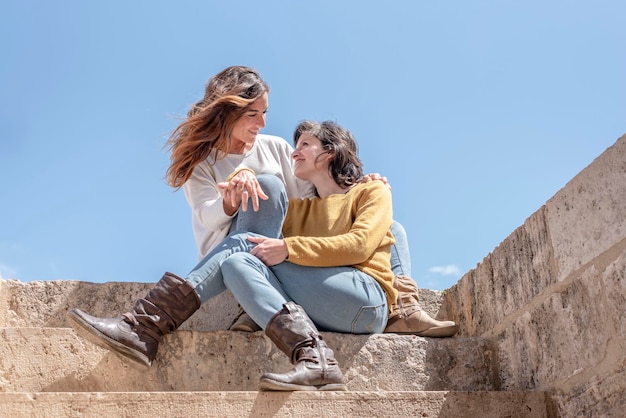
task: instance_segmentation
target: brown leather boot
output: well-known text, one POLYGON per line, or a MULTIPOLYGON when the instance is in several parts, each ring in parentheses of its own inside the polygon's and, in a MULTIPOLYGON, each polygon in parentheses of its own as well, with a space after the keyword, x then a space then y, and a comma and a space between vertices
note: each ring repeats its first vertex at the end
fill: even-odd
POLYGON ((88 340, 104 348, 110 349, 132 360, 149 367, 154 359, 162 336, 175 330, 200 307, 200 300, 194 289, 183 279, 171 273, 165 273, 161 279, 148 293, 145 297, 137 300, 133 308, 128 312, 114 318, 100 318, 92 316, 79 309, 70 309, 67 314, 68 321, 77 333, 88 340))
POLYGON ((265 330, 266 335, 272 340, 281 351, 287 355, 295 366, 292 370, 284 374, 272 373, 265 373, 261 378, 259 389, 264 390, 291 391, 316 391, 347 390, 342 373, 332 351, 327 345, 311 320, 306 313, 303 308, 293 302, 287 302, 283 307, 270 321, 265 330))

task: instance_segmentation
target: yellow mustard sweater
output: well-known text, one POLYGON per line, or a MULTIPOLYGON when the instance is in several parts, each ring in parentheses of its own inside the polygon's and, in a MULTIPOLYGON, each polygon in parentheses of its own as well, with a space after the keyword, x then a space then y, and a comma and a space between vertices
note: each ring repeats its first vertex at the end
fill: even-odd
POLYGON ((393 287, 394 274, 391 270, 390 259, 390 246, 395 242, 390 230, 393 218, 391 192, 385 184, 378 180, 356 185, 344 194, 331 195, 325 198, 290 199, 287 214, 283 228, 283 233, 289 253, 288 261, 298 265, 318 267, 352 266, 374 278, 386 293, 389 307, 396 301, 397 292, 393 287))

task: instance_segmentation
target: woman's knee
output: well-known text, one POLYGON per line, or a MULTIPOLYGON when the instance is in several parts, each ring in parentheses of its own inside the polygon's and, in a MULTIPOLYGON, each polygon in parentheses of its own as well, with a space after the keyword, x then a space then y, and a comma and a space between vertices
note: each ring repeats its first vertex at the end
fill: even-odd
POLYGON ((257 176, 257 180, 263 191, 267 194, 273 194, 286 193, 285 185, 282 180, 278 177, 274 175, 270 174, 261 174, 257 176))
POLYGON ((395 239, 395 243, 391 248, 391 258, 390 258, 392 270, 395 275, 411 275, 411 261, 407 233, 403 226, 398 222, 394 220, 391 227, 391 232, 395 239))
POLYGON ((408 242, 408 237, 405 229, 402 224, 395 220, 393 220, 392 223, 391 227, 391 231, 395 238, 404 242, 408 242))
POLYGON ((233 284, 245 279, 245 273, 243 272, 244 268, 250 264, 250 257, 254 257, 246 252, 239 252, 231 255, 221 262, 221 267, 224 284, 228 287, 233 284))

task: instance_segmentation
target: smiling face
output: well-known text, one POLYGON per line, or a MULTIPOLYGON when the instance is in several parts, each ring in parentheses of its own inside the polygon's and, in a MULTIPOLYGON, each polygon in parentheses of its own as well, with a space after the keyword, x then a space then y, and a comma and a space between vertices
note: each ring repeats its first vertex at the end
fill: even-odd
POLYGON ((328 166, 332 158, 332 153, 324 149, 319 139, 308 133, 303 133, 299 138, 297 142, 296 147, 292 154, 294 161, 294 172, 295 176, 303 180, 313 181, 314 177, 320 175, 329 176, 328 166))
POLYGON ((257 136, 262 128, 265 127, 267 110, 269 105, 267 91, 264 94, 251 104, 243 115, 234 123, 230 136, 230 153, 243 153, 249 150, 255 142, 257 136))

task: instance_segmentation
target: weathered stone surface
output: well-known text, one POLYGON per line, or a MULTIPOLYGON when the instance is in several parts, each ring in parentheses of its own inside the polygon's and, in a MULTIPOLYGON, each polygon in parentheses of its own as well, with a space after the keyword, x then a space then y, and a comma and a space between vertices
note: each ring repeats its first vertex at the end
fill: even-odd
MULTIPOLYGON (((66 328, 0 328, 0 392, 149 391, 223 391, 256 390, 261 374, 268 371, 287 371, 292 367, 287 359, 261 331, 251 334, 227 331, 200 332, 192 331, 178 331, 165 337, 153 366, 148 369, 121 358, 78 337, 73 330, 66 328)), ((480 391, 497 389, 496 375, 491 373, 494 351, 489 343, 481 339, 436 339, 388 334, 378 335, 351 335, 324 333, 324 338, 333 349, 346 378, 349 390, 447 390, 480 391)))
POLYGON ((560 415, 566 416, 622 416, 626 406, 626 328, 623 318, 626 302, 626 137, 624 136, 571 181, 541 208, 531 216, 473 270, 444 294, 443 307, 452 319, 460 323, 462 336, 480 336, 494 341, 497 347, 497 363, 503 390, 540 389, 554 391, 560 415))
POLYGON ((541 418, 554 416, 551 399, 543 392, 291 392, 148 392, 139 394, 135 393, 0 393, 0 416, 16 418, 29 417, 65 418, 70 417, 120 417, 131 416, 135 418, 172 417, 334 417, 436 417, 441 418, 479 416, 483 418, 541 418), (468 411, 477 411, 477 414, 468 414, 468 411))
POLYGON ((7 281, 0 278, 0 327, 6 326, 8 322, 9 310, 9 303, 12 296, 12 292, 10 290, 10 282, 7 281))
MULTIPOLYGON (((96 283, 77 281, 36 281, 24 283, 16 280, 0 280, 0 326, 9 327, 69 327, 65 316, 69 308, 80 308, 94 315, 103 317, 116 316, 130 309, 138 298, 145 296, 155 283, 118 282, 96 283)), ((237 303, 228 291, 205 304, 179 329, 192 329, 202 331, 225 329, 229 326, 237 311, 237 303)))
POLYGON ((575 385, 569 385, 564 389, 559 390, 557 394, 553 394, 552 399, 555 401, 556 409, 560 411, 563 417, 607 417, 621 418, 625 416, 626 406, 626 391, 624 383, 626 380, 626 371, 622 361, 622 369, 614 374, 589 381, 580 381, 575 385))
MULTIPOLYGON (((500 366, 503 388, 520 389, 524 388, 549 387, 554 382, 578 380, 576 376, 580 374, 585 377, 585 382, 606 378, 605 373, 626 370, 626 325, 623 320, 623 314, 626 303, 626 284, 624 277, 626 253, 600 273, 592 264, 575 280, 563 283, 558 292, 547 294, 544 300, 537 300, 535 306, 527 310, 512 321, 511 325, 498 334, 500 366), (509 368, 518 363, 524 367, 509 368)), ((603 389, 609 392, 620 389, 626 393, 626 379, 621 386, 610 388, 605 385, 603 389)))
POLYGON ((461 280, 446 292, 444 308, 449 317, 460 324, 460 335, 480 335, 492 329, 531 301, 556 279, 552 252, 547 235, 543 208, 530 217, 476 267, 465 275, 461 280))
POLYGON ((562 280, 575 273, 578 268, 590 262, 626 237, 626 134, 596 159, 546 203, 546 220, 550 230, 550 238, 553 249, 558 272, 558 280, 562 280))
MULTIPOLYGON (((16 280, 0 280, 0 327, 69 327, 65 317, 69 308, 80 308, 93 315, 105 317, 116 316, 132 307, 137 298, 145 296, 155 283, 118 282, 94 283, 75 281, 36 281, 23 283, 16 280)), ((200 309, 179 328, 183 330, 212 331, 227 329, 238 312, 238 305, 229 290, 202 305, 200 309)), ((420 302, 425 311, 434 316, 438 316, 443 292, 420 289, 420 302)))

